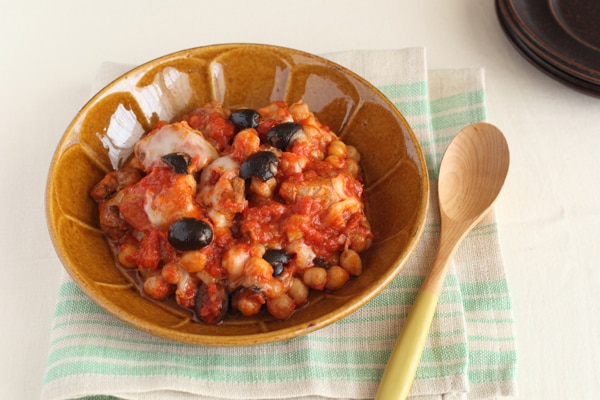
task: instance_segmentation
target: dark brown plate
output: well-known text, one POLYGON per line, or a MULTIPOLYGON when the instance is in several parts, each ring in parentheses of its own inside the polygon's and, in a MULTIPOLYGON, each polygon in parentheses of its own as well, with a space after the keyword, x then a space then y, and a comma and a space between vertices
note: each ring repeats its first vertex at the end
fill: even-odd
POLYGON ((600 94, 600 2, 595 0, 496 0, 496 7, 499 19, 506 32, 516 45, 527 57, 544 71, 565 82, 596 94, 600 94))

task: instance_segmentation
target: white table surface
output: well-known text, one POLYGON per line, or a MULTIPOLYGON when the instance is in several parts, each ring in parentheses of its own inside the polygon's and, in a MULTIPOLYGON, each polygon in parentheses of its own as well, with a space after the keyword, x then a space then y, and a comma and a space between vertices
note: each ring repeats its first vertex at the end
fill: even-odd
POLYGON ((600 99, 573 90, 542 73, 519 54, 499 27, 492 0, 373 0, 248 1, 150 0, 140 1, 106 0, 91 3, 73 0, 33 1, 0 0, 0 107, 3 125, 0 131, 2 141, 0 207, 0 263, 2 282, 0 309, 0 392, 5 399, 36 399, 40 396, 51 319, 62 267, 55 254, 46 229, 44 201, 46 176, 54 149, 66 126, 90 96, 90 84, 100 63, 110 61, 139 64, 166 53, 207 44, 229 42, 256 42, 280 45, 317 53, 356 49, 379 49, 426 46, 429 68, 485 67, 489 119, 506 133, 512 152, 511 172, 497 206, 502 246, 513 297, 517 330, 519 399, 600 399, 600 264, 600 99))

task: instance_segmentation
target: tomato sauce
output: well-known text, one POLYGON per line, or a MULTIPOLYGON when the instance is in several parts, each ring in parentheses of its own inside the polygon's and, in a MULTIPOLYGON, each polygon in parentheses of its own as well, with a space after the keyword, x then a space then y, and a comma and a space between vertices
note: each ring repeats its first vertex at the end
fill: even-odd
POLYGON ((253 125, 243 126, 231 122, 237 110, 226 109, 216 102, 197 108, 171 124, 161 121, 136 144, 135 156, 126 168, 108 173, 92 190, 91 195, 98 202, 100 225, 112 246, 121 265, 129 271, 137 271, 142 293, 155 300, 174 299, 179 306, 191 310, 197 320, 211 324, 219 323, 231 312, 248 316, 264 311, 279 319, 285 319, 307 302, 309 291, 340 287, 363 269, 358 253, 369 247, 373 235, 364 211, 363 188, 358 160, 347 155, 359 153, 344 143, 301 102, 290 105, 279 101, 245 114, 258 116, 253 125), (291 136, 271 141, 269 131, 281 123, 291 123, 302 128, 291 136), (269 157, 253 157, 261 152, 270 152, 269 157))

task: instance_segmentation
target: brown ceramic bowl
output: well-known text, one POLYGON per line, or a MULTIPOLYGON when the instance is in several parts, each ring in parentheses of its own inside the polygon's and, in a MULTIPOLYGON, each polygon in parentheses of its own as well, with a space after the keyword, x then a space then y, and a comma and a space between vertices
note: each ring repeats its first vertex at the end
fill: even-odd
POLYGON ((143 331, 179 342, 206 345, 248 345, 280 341, 309 333, 345 317, 372 299, 398 275, 413 252, 423 230, 428 202, 428 185, 427 170, 422 152, 405 118, 376 88, 355 74, 325 59, 299 51, 265 45, 243 44, 226 44, 191 49, 165 56, 133 69, 104 88, 83 107, 67 129, 56 150, 49 174, 47 189, 47 215, 50 234, 59 257, 72 278, 93 301, 115 317, 143 331), (112 252, 98 226, 97 207, 89 195, 91 189, 107 172, 127 158, 134 138, 152 126, 159 119, 170 120, 215 98, 230 108, 242 106, 256 108, 275 100, 284 100, 290 103, 303 99, 322 122, 360 151, 367 196, 367 213, 376 237, 371 248, 362 255, 365 272, 334 293, 312 292, 309 304, 284 321, 275 320, 265 313, 252 318, 230 319, 215 327, 195 322, 189 312, 144 298, 129 278, 116 267, 112 252))

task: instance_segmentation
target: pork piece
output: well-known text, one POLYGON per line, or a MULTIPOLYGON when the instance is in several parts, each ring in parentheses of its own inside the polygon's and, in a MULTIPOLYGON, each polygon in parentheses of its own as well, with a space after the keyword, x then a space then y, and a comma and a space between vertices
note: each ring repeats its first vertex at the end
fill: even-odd
POLYGON ((176 122, 171 124, 165 125, 151 132, 138 141, 134 147, 134 152, 137 159, 144 171, 149 172, 158 164, 163 162, 162 157, 166 155, 176 153, 189 155, 190 161, 187 172, 192 173, 200 170, 217 158, 219 154, 212 144, 205 138, 201 132, 193 129, 185 122, 176 122))

